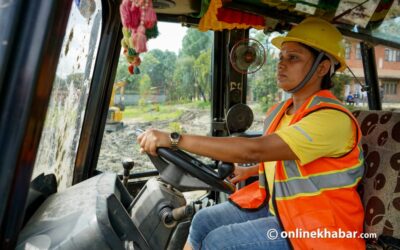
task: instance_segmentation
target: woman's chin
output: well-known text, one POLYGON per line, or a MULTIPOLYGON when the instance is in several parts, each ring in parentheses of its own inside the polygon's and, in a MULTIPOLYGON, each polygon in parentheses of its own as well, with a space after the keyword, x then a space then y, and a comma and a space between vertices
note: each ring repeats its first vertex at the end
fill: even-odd
POLYGON ((290 90, 292 87, 288 84, 284 82, 278 82, 277 84, 278 88, 279 88, 285 91, 290 90))

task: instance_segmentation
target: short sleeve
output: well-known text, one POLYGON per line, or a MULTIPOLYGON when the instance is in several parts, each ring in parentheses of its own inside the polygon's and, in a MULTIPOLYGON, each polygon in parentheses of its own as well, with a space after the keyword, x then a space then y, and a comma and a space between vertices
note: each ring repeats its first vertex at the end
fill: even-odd
POLYGON ((281 129, 275 132, 289 146, 299 159, 302 164, 306 164, 322 157, 338 157, 348 152, 353 148, 355 141, 355 125, 350 117, 344 112, 332 109, 324 109, 311 113, 296 123, 281 129))

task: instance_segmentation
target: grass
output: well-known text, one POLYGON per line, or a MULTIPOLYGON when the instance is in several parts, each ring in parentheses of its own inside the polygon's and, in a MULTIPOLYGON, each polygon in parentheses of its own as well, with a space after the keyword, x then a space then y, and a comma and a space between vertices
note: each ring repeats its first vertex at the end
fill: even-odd
POLYGON ((140 118, 148 122, 156 121, 171 120, 179 118, 182 115, 183 111, 179 109, 177 109, 176 105, 163 105, 153 104, 155 105, 135 106, 129 106, 125 108, 124 115, 125 118, 140 118))
POLYGON ((191 102, 183 104, 185 106, 189 108, 194 108, 201 109, 205 110, 203 109, 209 109, 211 108, 211 104, 210 102, 198 101, 193 101, 195 102, 191 102))

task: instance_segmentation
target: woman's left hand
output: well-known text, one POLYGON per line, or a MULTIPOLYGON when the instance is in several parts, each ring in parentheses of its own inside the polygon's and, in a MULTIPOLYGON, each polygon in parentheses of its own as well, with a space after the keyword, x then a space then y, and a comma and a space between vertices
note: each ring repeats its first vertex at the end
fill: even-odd
POLYGON ((141 153, 145 152, 150 154, 154 156, 158 156, 156 151, 158 147, 170 147, 171 145, 169 134, 155 129, 148 129, 137 137, 137 140, 141 148, 141 153))

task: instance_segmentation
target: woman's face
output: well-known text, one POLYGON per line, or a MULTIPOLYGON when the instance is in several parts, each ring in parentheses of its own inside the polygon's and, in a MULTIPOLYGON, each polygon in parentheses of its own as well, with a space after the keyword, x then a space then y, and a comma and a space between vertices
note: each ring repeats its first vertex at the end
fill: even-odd
POLYGON ((286 42, 282 44, 281 50, 279 56, 279 60, 277 69, 277 80, 278 86, 284 90, 289 90, 297 86, 305 77, 311 68, 314 61, 314 58, 311 52, 300 44, 296 42, 286 42))

